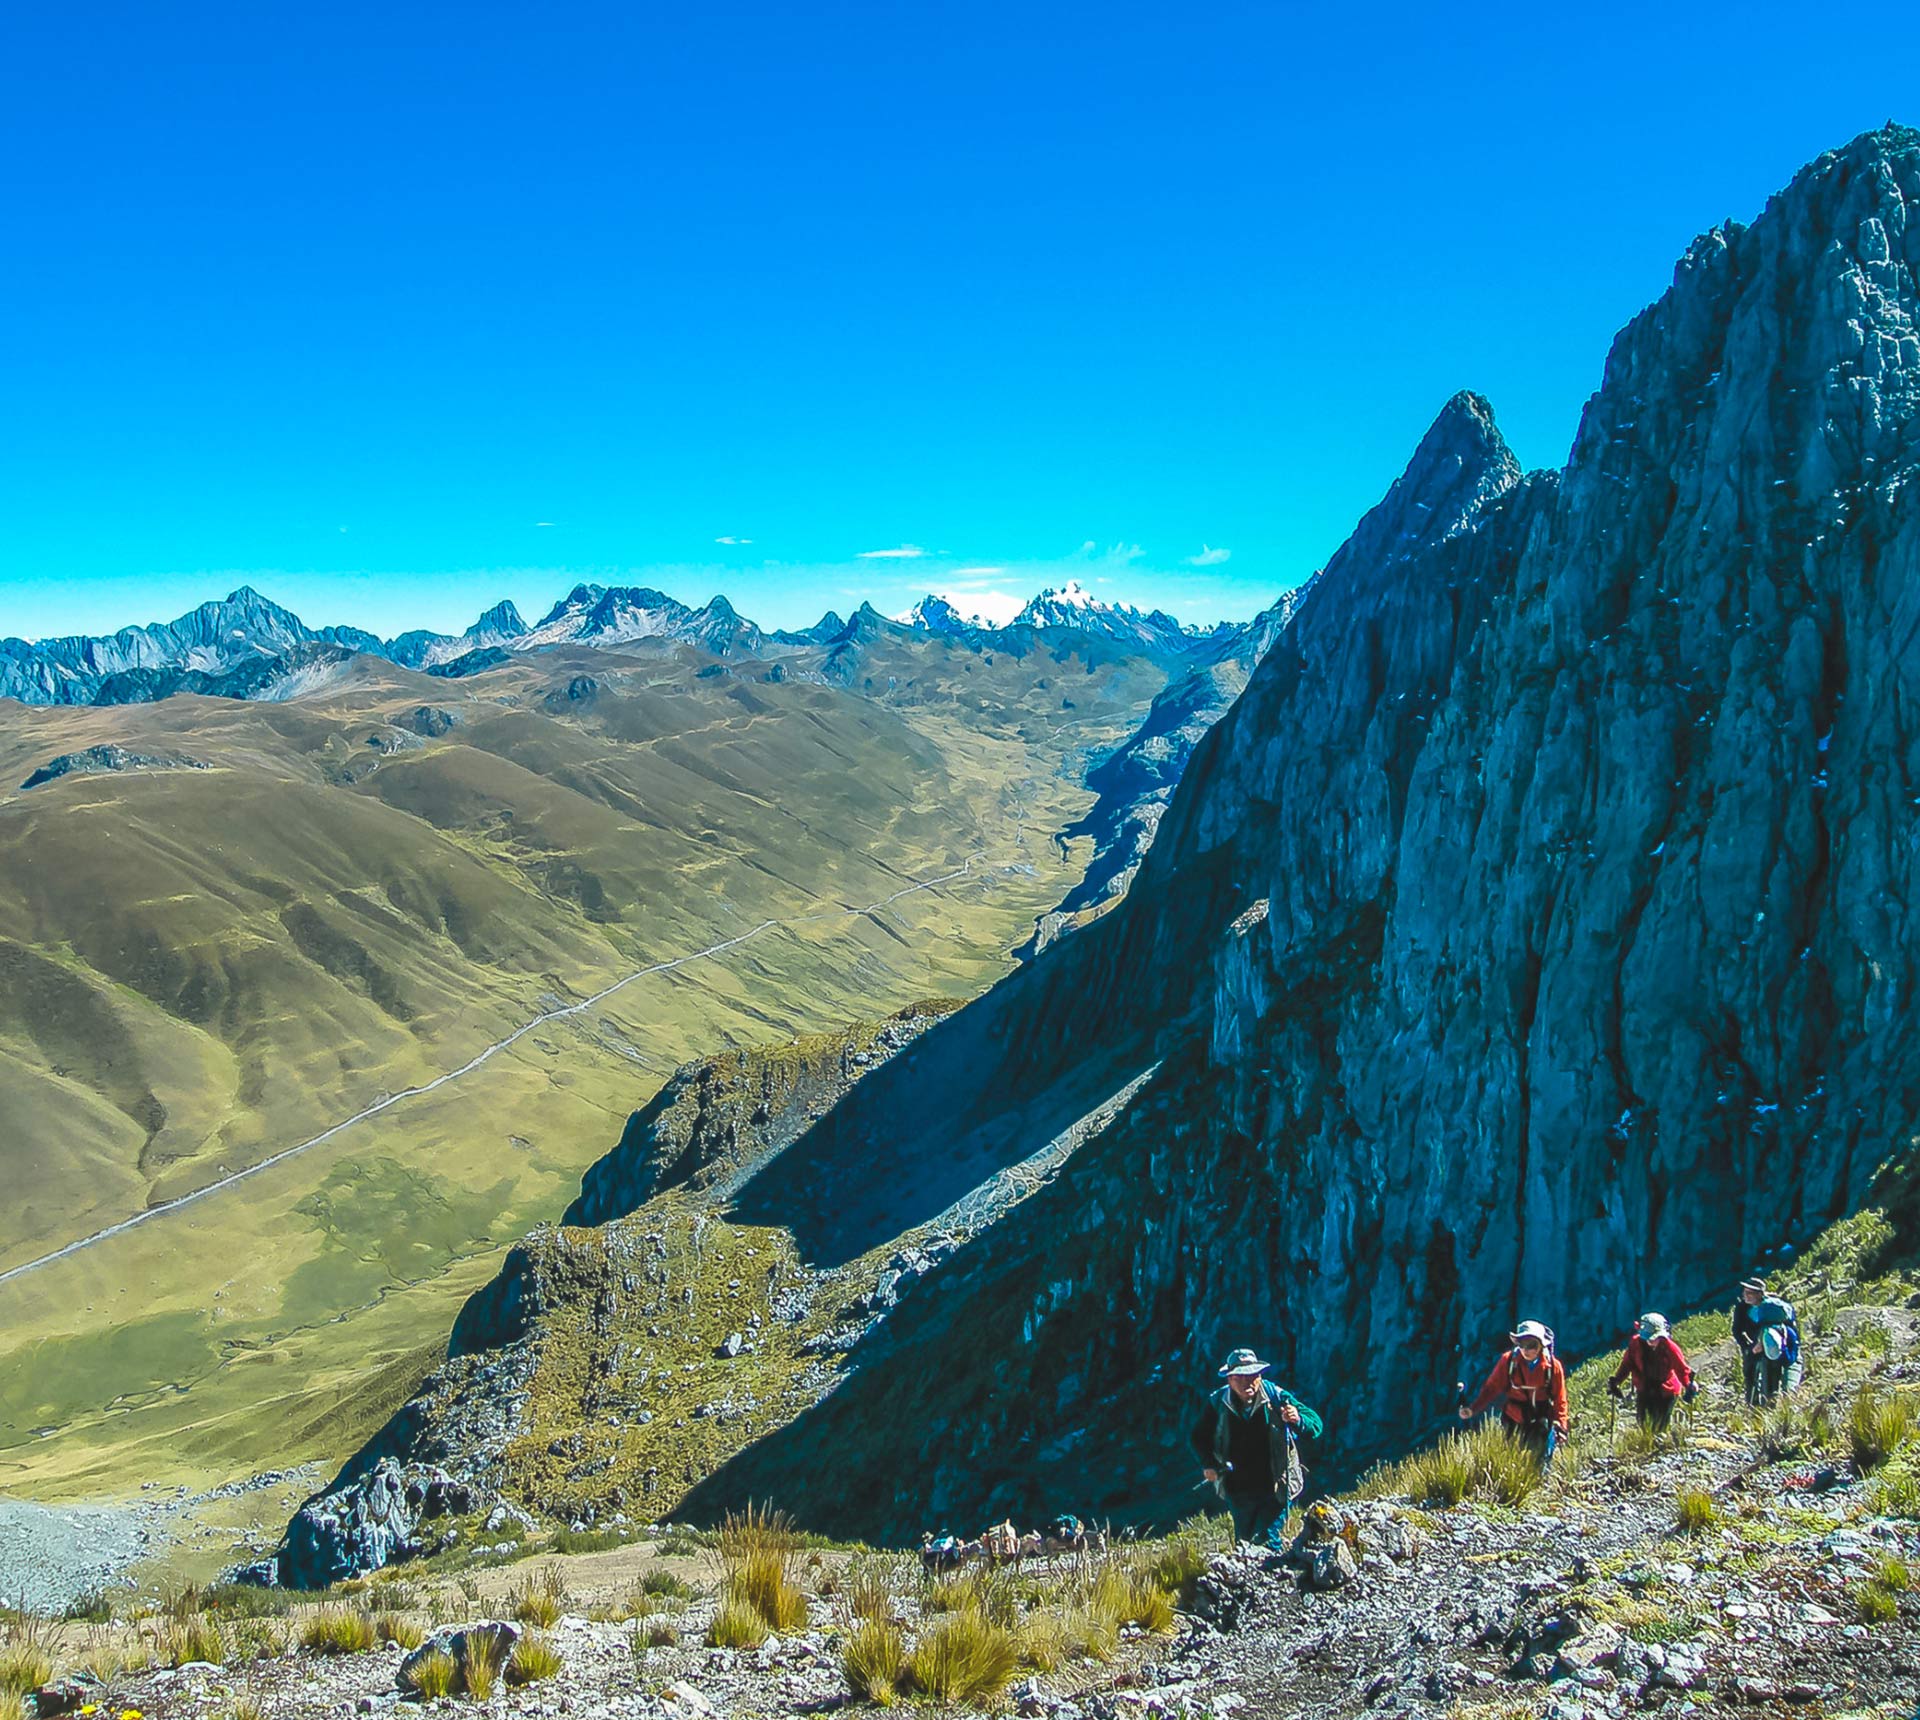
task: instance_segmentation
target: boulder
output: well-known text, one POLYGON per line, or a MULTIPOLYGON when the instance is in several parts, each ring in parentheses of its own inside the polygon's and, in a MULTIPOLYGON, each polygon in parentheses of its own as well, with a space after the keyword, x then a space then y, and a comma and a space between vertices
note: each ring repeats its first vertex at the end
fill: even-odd
POLYGON ((413 1551, 413 1534, 421 1524, 444 1515, 462 1515, 476 1508, 475 1489, 437 1468, 382 1459, 362 1476, 305 1503, 290 1523, 275 1558, 276 1581, 289 1588, 315 1589, 378 1569, 413 1551))
POLYGON ((524 1633, 518 1625, 507 1621, 487 1620, 438 1629, 403 1660, 396 1674, 397 1687, 406 1694, 418 1694, 416 1670, 422 1660, 437 1651, 453 1660, 456 1670, 455 1691, 466 1690, 466 1668, 475 1657, 485 1655, 496 1667, 505 1665, 524 1633))
POLYGON ((1307 1549, 1303 1585, 1307 1592, 1326 1592, 1350 1585, 1358 1575, 1358 1566, 1351 1549, 1343 1538, 1307 1549))

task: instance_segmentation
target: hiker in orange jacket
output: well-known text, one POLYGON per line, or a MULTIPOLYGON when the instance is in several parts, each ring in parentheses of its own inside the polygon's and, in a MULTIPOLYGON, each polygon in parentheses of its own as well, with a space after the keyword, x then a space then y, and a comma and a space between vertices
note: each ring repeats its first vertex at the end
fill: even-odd
POLYGON ((1675 1404, 1683 1397, 1690 1401, 1696 1393, 1693 1373, 1662 1314, 1649 1312, 1639 1319, 1637 1332, 1630 1338, 1623 1358, 1608 1383, 1609 1394, 1618 1400, 1621 1386, 1631 1377, 1635 1389, 1637 1418, 1660 1433, 1667 1429, 1675 1404))
POLYGON ((1507 1433, 1534 1448, 1544 1462, 1551 1458, 1556 1442, 1568 1434, 1569 1416, 1564 1368, 1553 1352, 1552 1332, 1538 1321, 1523 1321, 1510 1339, 1511 1347, 1497 1360, 1475 1399, 1460 1404, 1459 1419, 1469 1420, 1502 1400, 1502 1424, 1507 1433))

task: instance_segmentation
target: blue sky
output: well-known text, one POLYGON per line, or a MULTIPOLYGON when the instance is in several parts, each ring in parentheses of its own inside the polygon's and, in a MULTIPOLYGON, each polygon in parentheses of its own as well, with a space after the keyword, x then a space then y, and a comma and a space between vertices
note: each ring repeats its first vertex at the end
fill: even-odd
POLYGON ((317 623, 460 626, 499 595, 539 611, 577 577, 650 581, 694 602, 722 589, 759 620, 793 624, 865 597, 898 609, 925 588, 1026 591, 1065 577, 1193 619, 1249 614, 1325 560, 1455 388, 1482 390, 1527 464, 1559 463, 1618 326, 1665 287, 1689 237, 1727 215, 1748 220, 1805 160, 1890 117, 1920 121, 1912 72, 1920 25, 1879 13, 1871 41, 1783 7, 1564 9, 1250 5, 548 4, 64 4, 11 13, 0 98, 0 634, 93 630, 170 614, 247 579, 317 623))

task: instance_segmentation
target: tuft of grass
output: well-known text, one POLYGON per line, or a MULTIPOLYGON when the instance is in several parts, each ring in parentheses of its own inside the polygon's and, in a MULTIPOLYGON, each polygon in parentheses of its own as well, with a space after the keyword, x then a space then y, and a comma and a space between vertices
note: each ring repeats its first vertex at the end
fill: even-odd
POLYGON ((100 1624, 111 1622, 113 1613, 111 1601, 102 1589, 93 1588, 76 1595, 64 1608, 61 1615, 64 1622, 100 1624))
POLYGON ((1711 1493, 1699 1487, 1684 1487, 1676 1495, 1676 1527, 1679 1532, 1692 1536, 1702 1535, 1715 1526, 1721 1517, 1711 1493))
POLYGON ((685 1601, 694 1598, 694 1590, 686 1581, 673 1573, 665 1570, 649 1571, 641 1580, 640 1587, 648 1596, 685 1601))
POLYGON ((542 1629, 550 1628, 558 1622, 570 1599, 563 1577, 557 1565, 549 1563, 536 1574, 529 1575, 524 1582, 508 1591, 512 1614, 516 1621, 542 1629))
POLYGON ((1833 1444, 1834 1433, 1830 1411, 1824 1403, 1809 1404, 1783 1397, 1760 1412, 1756 1433, 1761 1449, 1769 1461, 1793 1460, 1814 1455, 1833 1444))
POLYGON ((1876 1487, 1875 1509, 1882 1515, 1920 1521, 1920 1477, 1909 1472, 1882 1478, 1876 1487))
POLYGON ((1178 1597, 1188 1594, 1192 1585, 1206 1570, 1209 1555, 1198 1534, 1184 1531, 1161 1543, 1145 1555, 1143 1574, 1168 1595, 1178 1597))
POLYGON ((1847 1416, 1846 1432, 1855 1467, 1863 1476, 1884 1465, 1914 1431, 1920 1419, 1920 1409, 1911 1393, 1885 1394, 1870 1380, 1860 1387, 1847 1416))
POLYGON ((734 1649, 757 1648, 765 1642, 770 1633, 768 1623, 756 1607, 736 1594, 726 1593, 722 1598, 709 1627, 707 1638, 709 1646, 734 1649))
POLYGON ((844 1584, 844 1604, 848 1615, 856 1621, 886 1621, 894 1616, 892 1566, 888 1560, 863 1555, 855 1558, 848 1567, 844 1584))
POLYGON ((547 1638, 537 1633, 528 1633, 516 1643, 506 1669, 507 1680, 511 1685, 522 1686, 555 1676, 563 1667, 563 1657, 547 1638))
POLYGON ((1855 1597, 1862 1622, 1871 1625, 1891 1623, 1898 1618, 1899 1606, 1897 1594, 1874 1579, 1860 1584, 1855 1597))
POLYGON ((328 1606, 315 1614, 300 1628, 299 1645, 303 1650, 320 1655, 340 1655, 368 1652, 378 1646, 372 1617, 363 1611, 328 1606))
POLYGON ((1910 1567, 1896 1555, 1884 1552, 1876 1561, 1870 1580, 1893 1593, 1903 1593, 1911 1588, 1913 1579, 1910 1567))
POLYGON ((468 1695, 478 1703, 489 1699, 499 1680, 503 1667, 503 1658, 496 1639, 469 1634, 465 1640, 465 1648, 459 1669, 460 1677, 468 1695))
POLYGON ((751 1505, 745 1512, 730 1513, 719 1530, 718 1548, 725 1572, 722 1605, 729 1601, 755 1611, 769 1630, 785 1633, 804 1627, 808 1618, 808 1603, 792 1572, 795 1558, 801 1542, 786 1514, 751 1505))
POLYGON ((1522 1505, 1541 1485, 1542 1471, 1532 1452, 1491 1423, 1484 1423, 1469 1430, 1446 1434, 1434 1445, 1395 1463, 1381 1466, 1364 1478, 1359 1491, 1364 1498, 1397 1496, 1450 1508, 1469 1499, 1510 1506, 1522 1505))
POLYGON ((198 1610, 229 1619, 284 1616, 293 1606, 293 1597, 287 1590, 250 1584, 220 1583, 198 1592, 198 1610))
POLYGON ((419 1659, 414 1665, 410 1675, 418 1693, 423 1700, 431 1701, 451 1695, 457 1683, 458 1671, 454 1658, 444 1650, 434 1649, 419 1659))
POLYGON ((1018 1667, 1018 1651, 1013 1632, 992 1622, 972 1607, 939 1616, 921 1635, 908 1661, 907 1674, 912 1686, 935 1701, 985 1703, 1001 1695, 1018 1667))
POLYGON ((47 1683, 53 1675, 53 1663, 50 1653, 41 1643, 33 1641, 13 1641, 0 1648, 0 1693, 21 1696, 47 1683))
POLYGON ((371 1628, 379 1641, 393 1644, 409 1652, 419 1647, 424 1639, 424 1631, 419 1624, 397 1612, 383 1611, 370 1615, 371 1628))
POLYGON ((664 1621, 656 1621, 649 1625, 645 1633, 647 1646, 660 1648, 677 1646, 679 1640, 679 1634, 675 1627, 664 1621))
POLYGON ((846 1638, 842 1653, 843 1670, 851 1690, 858 1697, 881 1706, 891 1706, 901 1686, 906 1663, 905 1637, 900 1627, 887 1619, 864 1618, 846 1638))
POLYGON ((196 1662, 222 1664, 227 1656, 226 1643, 219 1622, 205 1615, 196 1613, 189 1617, 171 1619, 163 1629, 159 1650, 166 1666, 173 1668, 196 1662))
POLYGON ((291 1629, 287 1622, 279 1618, 240 1618, 226 1628, 231 1652, 235 1659, 251 1660, 277 1658, 285 1653, 291 1639, 291 1629))
POLYGON ((1073 1653, 1068 1617, 1058 1609, 1044 1609, 1031 1613, 1016 1630, 1017 1651, 1022 1665, 1036 1671, 1050 1673, 1056 1671, 1073 1653))
POLYGON ((1075 1658, 1088 1659, 1104 1664, 1110 1662, 1118 1651, 1119 1629, 1116 1619, 1085 1604, 1068 1609, 1062 1616, 1062 1626, 1069 1654, 1075 1658))
POLYGON ((1150 1569, 1107 1563, 1097 1574, 1087 1594, 1086 1604, 1091 1610, 1112 1620, 1116 1626, 1136 1625, 1154 1634, 1167 1634, 1173 1629, 1174 1613, 1171 1599, 1153 1578, 1150 1569))
POLYGON ((225 1709, 224 1720, 266 1720, 266 1709, 258 1695, 248 1692, 236 1696, 225 1709))

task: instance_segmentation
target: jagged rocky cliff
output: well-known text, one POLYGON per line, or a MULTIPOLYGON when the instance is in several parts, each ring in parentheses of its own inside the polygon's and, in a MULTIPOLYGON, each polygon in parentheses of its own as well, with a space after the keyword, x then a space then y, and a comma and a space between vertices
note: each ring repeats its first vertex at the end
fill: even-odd
MULTIPOLYGON (((1040 1508, 1052 1489, 1089 1474, 1112 1506, 1172 1505, 1191 1478, 1178 1429, 1220 1350, 1250 1340, 1330 1419, 1335 1468, 1401 1445, 1445 1412, 1463 1355, 1483 1356, 1520 1315, 1548 1318, 1573 1352, 1608 1338, 1641 1303, 1692 1304, 1769 1246, 1807 1234, 1859 1200, 1876 1165, 1911 1136, 1920 1063, 1908 1021, 1920 934, 1909 914, 1920 796, 1920 134, 1892 128, 1813 162, 1752 226, 1715 229, 1688 249, 1670 291, 1619 335, 1563 472, 1521 476, 1477 397, 1450 401, 1402 478, 1324 572, 1228 717, 1201 742, 1126 904, 922 1040, 914 1090, 888 1070, 855 1091, 813 1160, 804 1138, 742 1191, 744 1213, 960 1152, 989 1135, 1016 1158, 1064 1088, 1158 1069, 1118 1121, 1017 1212, 955 1255, 825 1404, 739 1457, 693 1497, 694 1511, 769 1492, 823 1525, 894 1533, 959 1508, 1040 1508), (892 1106, 892 1152, 836 1163, 833 1139, 871 1140, 892 1106), (840 1487, 848 1466, 885 1473, 898 1491, 840 1487)), ((845 1255, 862 1241, 853 1207, 800 1226, 810 1257, 845 1255)))
MULTIPOLYGON (((574 1216, 609 1221, 607 1249, 665 1247, 657 1193, 680 1148, 724 1172, 730 1229, 802 1281, 853 1296, 897 1241, 942 1227, 948 1242, 875 1322, 828 1346, 839 1376, 753 1409, 739 1449, 710 1474, 713 1446, 684 1463, 689 1516, 769 1497, 818 1527, 889 1538, 1056 1505, 1141 1517, 1191 1508, 1185 1426, 1222 1350, 1251 1341, 1329 1421, 1323 1479, 1405 1446, 1450 1413, 1453 1381, 1524 1315, 1549 1320, 1571 1354, 1608 1342, 1640 1307, 1698 1305, 1769 1248, 1810 1235, 1861 1201, 1876 1167, 1912 1135, 1920 1051, 1907 1027, 1920 935, 1908 913, 1920 809, 1920 219, 1920 134, 1889 128, 1811 164, 1752 226, 1715 229, 1681 259, 1671 290, 1619 335, 1563 471, 1522 474, 1478 396, 1450 400, 1400 478, 1318 577, 1228 713, 1199 741, 1126 901, 863 1075, 823 1116, 784 1111, 778 1151, 742 1150, 735 1095, 680 1090, 587 1190, 574 1216)), ((581 1394, 566 1385, 517 1437, 573 1466, 541 1486, 609 1489, 581 1394)), ((450 1449, 427 1393, 395 1425, 414 1454, 450 1449)))

